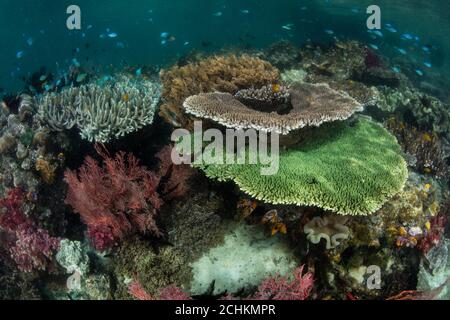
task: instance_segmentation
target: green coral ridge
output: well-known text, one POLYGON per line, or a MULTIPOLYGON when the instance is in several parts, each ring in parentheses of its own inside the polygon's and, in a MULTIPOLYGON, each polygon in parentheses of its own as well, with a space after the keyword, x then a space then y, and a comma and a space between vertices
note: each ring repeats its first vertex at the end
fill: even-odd
POLYGON ((307 139, 299 145, 280 153, 278 174, 272 175, 260 175, 261 164, 217 164, 211 165, 203 164, 198 166, 209 177, 224 181, 233 180, 241 190, 259 200, 274 204, 289 204, 315 206, 341 214, 366 215, 376 211, 392 196, 402 190, 407 178, 407 166, 401 154, 401 149, 394 137, 380 125, 361 117, 353 126, 342 122, 325 125, 315 129, 313 139, 307 139))

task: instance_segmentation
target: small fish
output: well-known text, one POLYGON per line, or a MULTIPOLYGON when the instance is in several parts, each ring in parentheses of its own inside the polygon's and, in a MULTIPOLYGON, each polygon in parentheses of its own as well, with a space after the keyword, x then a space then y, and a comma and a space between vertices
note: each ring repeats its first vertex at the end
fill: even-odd
POLYGON ((166 40, 162 40, 161 43, 163 45, 164 45, 168 42, 166 40))
POLYGON ((381 31, 377 30, 368 30, 368 32, 380 37, 384 37, 383 33, 381 31))
POLYGON ((24 51, 18 51, 16 54, 16 58, 19 59, 21 59, 23 57, 24 53, 24 51))
POLYGON ((47 75, 42 75, 39 79, 39 81, 43 82, 44 81, 47 79, 47 75))
POLYGON ((87 30, 91 29, 93 26, 92 25, 88 25, 87 28, 87 30))
POLYGON ((76 58, 73 58, 72 60, 72 64, 76 67, 80 67, 80 64, 76 58))
POLYGON ((397 33, 397 30, 393 27, 386 27, 387 30, 392 33, 397 33))
POLYGON ((424 75, 423 71, 419 70, 421 69, 416 69, 415 71, 419 76, 423 76, 424 75))
POLYGON ((413 40, 414 38, 414 36, 410 34, 406 33, 407 34, 402 34, 401 37, 402 39, 409 40, 413 40))
POLYGON ((138 68, 140 69, 137 69, 135 73, 137 75, 135 76, 139 76, 138 77, 142 75, 142 68, 138 68))
POLYGON ((102 39, 104 39, 106 37, 105 34, 101 34, 98 36, 102 39))
POLYGON ((429 51, 430 53, 430 48, 426 46, 423 46, 422 49, 423 51, 428 53, 429 51))
POLYGON ((176 40, 176 37, 172 36, 170 36, 168 40, 168 41, 172 42, 176 40))
POLYGON ((186 46, 190 44, 189 40, 188 42, 187 40, 185 43, 184 41, 184 46, 186 46))
POLYGON ((334 31, 329 29, 324 30, 325 33, 331 35, 335 34, 334 33, 334 31))
POLYGON ((224 14, 220 11, 212 14, 212 15, 216 17, 220 17, 224 14))
POLYGON ((393 72, 394 71, 396 73, 400 73, 401 72, 400 68, 397 67, 393 67, 391 68, 393 72))
POLYGON ((424 65, 429 68, 432 68, 432 64, 429 62, 424 62, 424 65))
POLYGON ((283 25, 282 28, 283 29, 287 30, 291 30, 294 25, 295 24, 285 24, 287 25, 283 25))
POLYGON ((374 44, 371 44, 369 45, 372 49, 377 50, 380 48, 378 46, 374 44))
POLYGON ((248 14, 251 12, 249 10, 245 9, 244 9, 240 11, 242 14, 248 14))
POLYGON ((168 38, 170 35, 170 33, 166 32, 162 32, 160 35, 161 38, 168 38))
POLYGON ((355 13, 359 13, 359 9, 357 8, 353 8, 352 7, 351 12, 355 13))
POLYGON ((45 91, 47 91, 47 92, 51 90, 52 88, 50 85, 46 84, 44 86, 45 91))
POLYGON ((413 38, 417 41, 420 41, 420 37, 416 36, 413 38))
POLYGON ((117 33, 113 32, 109 33, 108 32, 108 37, 111 38, 115 38, 119 35, 117 33))
POLYGON ((125 44, 122 42, 118 42, 117 41, 116 46, 120 48, 125 48, 125 44))
POLYGON ((84 81, 86 79, 87 75, 88 74, 83 73, 81 74, 79 74, 76 79, 76 82, 80 83, 84 81))
POLYGON ((27 44, 30 46, 32 46, 34 42, 33 37, 32 39, 31 37, 27 39, 27 44))
POLYGON ((402 54, 405 55, 407 54, 406 50, 405 50, 401 48, 396 48, 397 51, 402 54))

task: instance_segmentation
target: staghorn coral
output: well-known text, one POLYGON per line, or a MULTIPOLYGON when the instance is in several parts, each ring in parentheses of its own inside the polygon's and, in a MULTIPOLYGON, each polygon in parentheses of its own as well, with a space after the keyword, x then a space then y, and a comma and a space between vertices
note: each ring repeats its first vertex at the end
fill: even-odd
POLYGON ((350 230, 345 224, 349 218, 335 215, 327 215, 322 217, 315 217, 304 226, 304 232, 307 236, 307 238, 311 243, 316 244, 320 243, 321 239, 325 239, 326 243, 326 248, 327 250, 336 248, 340 244, 340 240, 348 239, 350 234, 350 230))
POLYGON ((41 120, 53 130, 59 131, 77 126, 80 131, 81 137, 92 142, 107 142, 113 139, 117 139, 140 129, 153 122, 156 107, 160 97, 160 86, 157 82, 133 80, 124 76, 113 82, 109 82, 104 85, 90 84, 71 88, 56 94, 52 93, 44 95, 38 102, 38 114, 41 120))
POLYGON ((254 129, 285 134, 298 129, 308 126, 319 126, 325 122, 348 119, 354 112, 362 110, 362 106, 355 100, 343 92, 339 92, 332 89, 326 84, 316 84, 298 83, 289 90, 291 98, 292 109, 288 113, 283 115, 259 111, 249 108, 231 95, 226 93, 210 93, 193 96, 186 99, 183 106, 187 112, 199 117, 211 119, 225 126, 233 128, 242 129, 254 128, 254 129))
POLYGON ((353 127, 343 123, 335 123, 316 128, 313 133, 314 139, 306 139, 304 143, 280 153, 278 173, 271 175, 260 175, 261 164, 202 164, 197 166, 209 177, 224 181, 233 180, 241 190, 259 200, 274 204, 290 204, 315 206, 342 214, 365 215, 375 212, 392 196, 399 192, 404 186, 407 176, 407 167, 395 138, 377 123, 361 118, 353 127))
POLYGON ((167 70, 162 70, 160 76, 163 86, 163 103, 160 109, 160 115, 170 124, 177 127, 188 127, 190 124, 190 119, 185 116, 182 111, 182 105, 184 100, 189 96, 201 93, 215 91, 225 92, 235 94, 238 90, 253 87, 260 87, 269 84, 277 83, 279 80, 279 71, 268 62, 252 56, 244 54, 239 56, 231 54, 229 55, 208 57, 197 62, 191 63, 184 66, 174 66, 167 70))

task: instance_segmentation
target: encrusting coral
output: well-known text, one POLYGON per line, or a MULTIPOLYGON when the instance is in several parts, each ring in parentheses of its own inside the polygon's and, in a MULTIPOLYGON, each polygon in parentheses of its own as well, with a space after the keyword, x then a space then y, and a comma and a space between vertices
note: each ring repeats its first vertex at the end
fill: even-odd
POLYGON ((239 56, 231 54, 229 55, 208 57, 208 58, 182 66, 181 67, 176 65, 167 70, 162 70, 160 74, 161 80, 163 84, 163 103, 160 108, 160 115, 170 124, 177 127, 189 127, 191 121, 183 113, 182 105, 184 100, 189 96, 201 93, 217 91, 234 94, 239 90, 254 87, 258 87, 279 82, 279 71, 268 62, 252 56, 244 54, 239 56))
POLYGON ((253 128, 257 130, 287 134, 292 131, 308 126, 320 126, 322 123, 348 119, 354 112, 362 110, 362 105, 348 95, 344 92, 339 92, 332 89, 326 84, 318 84, 298 83, 289 90, 291 100, 292 108, 287 114, 281 114, 258 111, 248 107, 231 95, 226 93, 209 93, 192 96, 186 99, 183 105, 186 111, 198 117, 211 119, 225 126, 238 129, 244 129, 253 128))
POLYGON ((331 249, 335 248, 340 244, 340 240, 348 239, 350 233, 350 229, 344 224, 347 222, 348 218, 344 216, 332 215, 326 215, 322 217, 315 217, 304 226, 304 231, 309 241, 314 244, 318 244, 321 240, 321 239, 325 239, 326 243, 326 249, 331 249))
POLYGON ((278 173, 271 175, 260 175, 261 164, 203 164, 198 166, 209 177, 224 181, 233 180, 241 190, 259 200, 274 204, 289 204, 315 206, 342 214, 364 215, 372 213, 379 209, 385 201, 402 189, 407 179, 407 167, 395 138, 388 131, 378 124, 366 119, 362 118, 353 126, 339 122, 316 128, 312 139, 307 139, 304 143, 280 153, 278 173))
POLYGON ((98 142, 105 143, 124 136, 152 123, 157 105, 160 97, 160 86, 157 82, 133 80, 124 76, 119 78, 113 83, 102 85, 92 83, 78 87, 72 87, 59 93, 48 93, 38 100, 38 114, 41 120, 53 130, 59 131, 77 126, 80 131, 81 137, 92 142, 98 142))

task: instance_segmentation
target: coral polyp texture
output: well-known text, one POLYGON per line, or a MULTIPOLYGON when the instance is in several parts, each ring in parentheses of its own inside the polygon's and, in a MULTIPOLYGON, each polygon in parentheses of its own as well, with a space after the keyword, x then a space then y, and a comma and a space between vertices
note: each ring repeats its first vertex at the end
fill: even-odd
POLYGON ((268 62, 258 58, 246 54, 238 55, 230 54, 226 55, 209 57, 196 62, 193 62, 181 67, 176 65, 166 70, 162 70, 160 74, 161 80, 163 84, 163 103, 160 109, 160 115, 170 124, 178 127, 187 125, 191 122, 183 113, 182 103, 189 96, 201 93, 217 91, 233 94, 242 89, 254 87, 260 87, 269 84, 278 83, 280 75, 278 69, 273 66, 268 62))
POLYGON ((89 141, 105 143, 111 140, 123 137, 152 123, 157 105, 159 101, 161 88, 158 83, 150 81, 133 80, 126 77, 120 77, 117 82, 108 83, 101 85, 93 83, 77 87, 72 87, 59 93, 48 93, 38 100, 38 113, 41 120, 54 130, 59 131, 77 126, 80 131, 81 137, 89 141))
POLYGON ((187 112, 201 118, 211 119, 227 127, 242 129, 246 129, 253 128, 259 130, 270 132, 276 132, 282 134, 287 134, 294 130, 300 129, 309 126, 319 126, 323 123, 347 119, 356 112, 362 110, 362 105, 348 95, 344 92, 331 89, 327 84, 316 84, 300 83, 295 85, 289 90, 292 108, 287 114, 279 114, 275 112, 265 112, 248 107, 230 94, 224 93, 209 93, 192 96, 186 99, 183 105, 187 112))
POLYGON ((209 177, 224 181, 233 180, 241 190, 259 200, 274 204, 293 204, 303 206, 315 206, 341 214, 360 215, 371 214, 380 208, 387 199, 402 190, 407 178, 407 165, 401 154, 401 149, 396 140, 386 129, 368 119, 362 118, 353 126, 342 122, 325 125, 315 129, 313 137, 296 146, 281 152, 279 156, 279 172, 273 175, 260 175, 261 164, 203 164, 198 167, 209 177))

